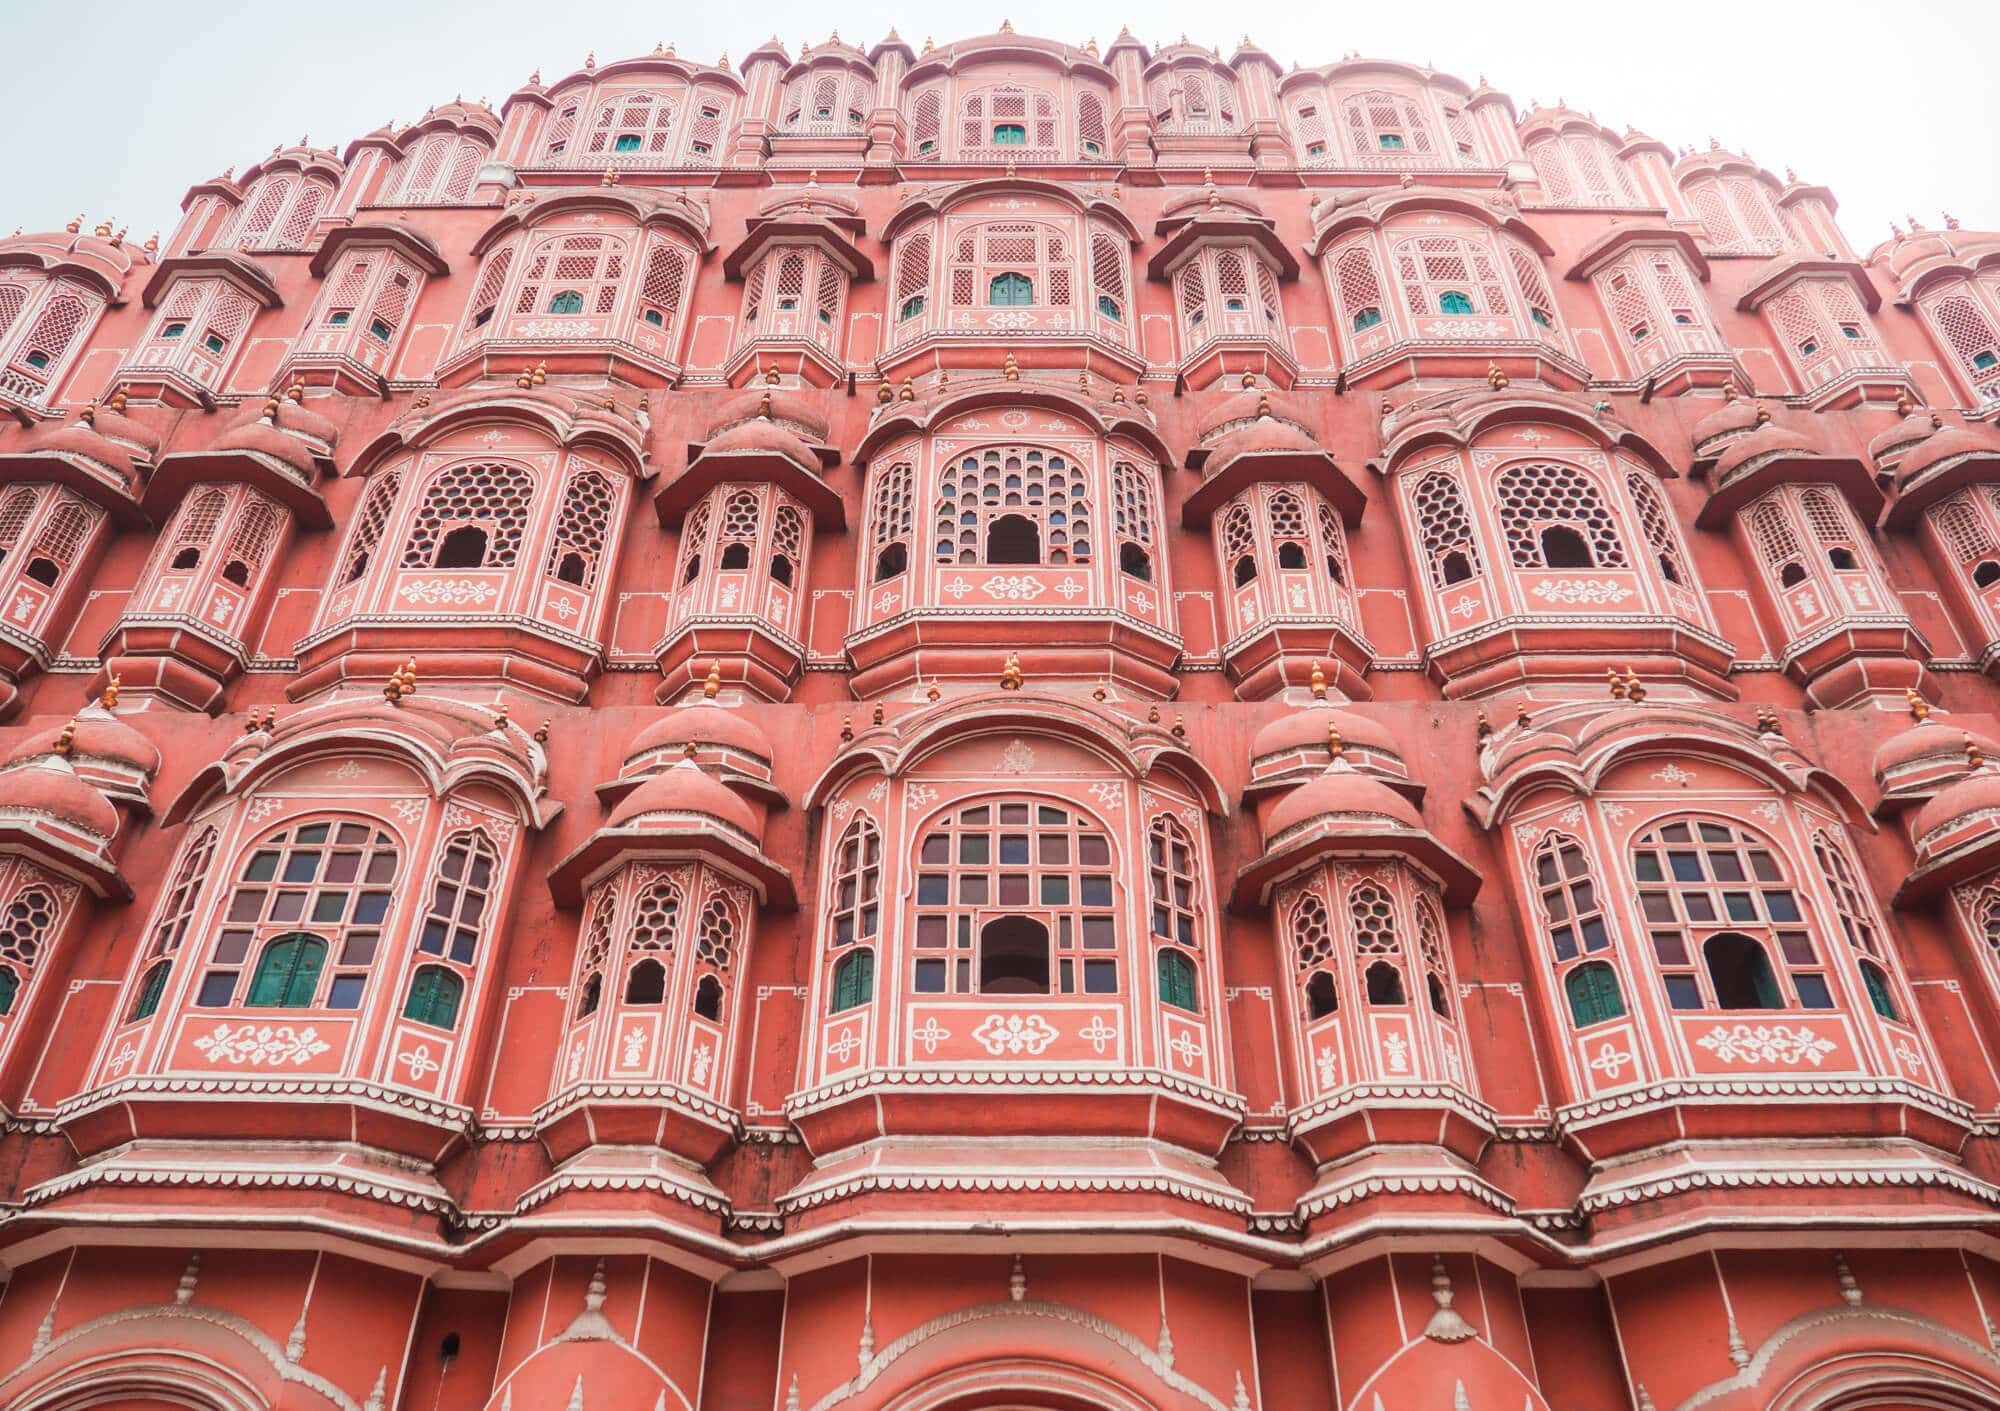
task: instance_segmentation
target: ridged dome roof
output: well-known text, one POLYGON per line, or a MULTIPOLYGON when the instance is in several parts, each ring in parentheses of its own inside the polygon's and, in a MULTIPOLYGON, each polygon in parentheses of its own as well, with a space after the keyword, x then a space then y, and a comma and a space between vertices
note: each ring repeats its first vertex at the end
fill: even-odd
POLYGON ((705 703, 672 710, 642 730, 633 740, 627 752, 628 762, 656 751, 678 748, 690 742, 733 749, 767 760, 773 759, 773 746, 765 732, 741 712, 705 703))
POLYGON ((1251 752, 1252 760, 1297 749, 1328 749, 1329 728, 1338 729, 1343 745, 1377 751, 1394 756, 1400 754, 1390 733, 1382 726, 1369 718, 1320 704, 1304 709, 1289 711, 1263 726, 1254 737, 1251 752))
POLYGON ((316 472, 317 464, 312 447, 299 437, 285 432, 260 416, 226 431, 215 442, 216 450, 243 450, 270 456, 293 470, 301 480, 310 482, 316 472))
POLYGON ((1725 402, 1724 406, 1704 417, 1695 424, 1692 433, 1692 443, 1698 449, 1709 443, 1725 437, 1753 431, 1766 411, 1753 399, 1735 397, 1725 402))
POLYGON ((1928 438, 1939 429, 1939 419, 1935 413, 1920 408, 1909 411, 1896 425, 1872 438, 1868 448, 1871 459, 1879 461, 1906 451, 1911 447, 1928 438))
POLYGON ((818 457, 807 442, 795 432, 776 421, 758 418, 728 428, 712 438, 702 449, 703 457, 760 453, 780 455, 811 471, 819 467, 818 457))
POLYGON ((1333 817, 1336 828, 1344 825, 1365 827, 1385 822, 1414 830, 1423 829, 1422 817, 1412 804, 1380 782, 1336 760, 1323 774, 1288 794, 1273 807, 1265 822, 1265 846, 1293 829, 1321 817, 1333 817))
POLYGON ((1985 427, 1946 426, 1938 429, 1906 452, 1897 466, 1899 481, 1906 483, 1914 480, 1932 467, 1959 456, 1977 454, 2000 457, 2000 435, 1985 427))
POLYGON ((1712 473, 1713 480, 1718 484, 1727 480, 1739 468, 1755 459, 1778 452, 1799 452, 1818 455, 1818 449, 1802 434, 1780 427, 1774 421, 1732 441, 1716 460, 1712 473))
POLYGON ((103 794, 79 776, 63 756, 52 754, 11 768, 0 776, 0 794, 5 796, 9 809, 47 816, 67 826, 108 841, 118 830, 117 812, 103 794))
POLYGON ((608 827, 645 826, 647 816, 657 814, 691 815, 715 819, 761 844, 760 827, 754 810, 727 787, 690 761, 684 761, 650 778, 615 807, 607 820, 608 827))
POLYGON ((75 755, 101 759, 149 778, 156 774, 162 763, 161 751, 146 736, 101 706, 93 705, 80 712, 69 726, 46 729, 28 738, 7 757, 10 765, 39 757, 57 755, 59 743, 66 729, 70 731, 71 747, 75 755))
POLYGON ((2000 769, 1989 765, 1948 786, 1924 805, 1917 815, 1912 833, 1922 851, 1924 838, 1940 830, 1985 812, 2000 812, 2000 769))

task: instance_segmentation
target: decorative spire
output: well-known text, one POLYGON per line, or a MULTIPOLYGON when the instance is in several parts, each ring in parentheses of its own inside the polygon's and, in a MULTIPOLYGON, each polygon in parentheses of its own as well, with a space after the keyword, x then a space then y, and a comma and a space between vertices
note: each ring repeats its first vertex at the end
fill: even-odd
POLYGON ((1003 375, 1007 381, 1020 381, 1020 370, 1011 348, 1006 354, 1003 366, 1003 375))
POLYGON ((1019 657, 1017 653, 1010 652, 1003 663, 999 685, 1002 690, 1017 691, 1021 689, 1024 679, 1019 657))
POLYGON ((857 1361, 859 1368, 865 1372, 874 1355, 875 1341, 871 1312, 864 1312, 864 1324, 859 1337, 857 1347, 857 1361))
POLYGON ((1927 720, 1931 712, 1930 704, 1912 687, 1906 687, 1906 699, 1908 711, 1913 721, 1921 724, 1927 720))
POLYGON ((1158 705, 1155 703, 1149 706, 1148 715, 1148 723, 1157 724, 1160 722, 1161 716, 1160 710, 1158 705))
POLYGON ((1166 1367, 1171 1368, 1174 1361, 1174 1345, 1171 1331, 1163 1308, 1157 1339, 1157 1356, 1166 1367))
POLYGON ((1341 760, 1344 755, 1344 740, 1337 724, 1329 723, 1327 733, 1327 746, 1330 756, 1336 760, 1341 760))
POLYGON ((197 1251, 191 1254, 178 1282, 174 1297, 175 1305, 182 1306, 189 1304, 193 1299, 198 1285, 201 1261, 201 1254, 197 1251))
POLYGON ((1742 1337, 1732 1309, 1727 1310, 1727 1350, 1730 1361, 1739 1372, 1748 1366, 1750 1359, 1749 1351, 1742 1337))
POLYGON ((1647 694, 1646 689, 1633 670, 1628 665, 1626 669, 1624 681, 1627 699, 1634 703, 1642 702, 1647 694))
POLYGON ((607 1299, 604 1259, 600 1257, 595 1264, 584 1295, 583 1308, 559 1337, 559 1341, 618 1341, 617 1332, 603 1312, 607 1299))
POLYGON ((306 1306, 302 1304, 299 1317, 291 1329, 285 1344, 284 1355, 286 1361, 293 1364, 300 1362, 306 1347, 307 1325, 306 1306))
POLYGON ((1235 1374, 1235 1380, 1232 1401, 1232 1411, 1250 1411, 1251 1405, 1246 1386, 1239 1368, 1235 1374))
POLYGON ((1843 1254, 1837 1254, 1835 1262, 1835 1276, 1841 1297, 1849 1306, 1858 1307, 1863 1303, 1863 1293, 1843 1254))
POLYGON ((588 52, 583 66, 586 71, 594 70, 596 66, 596 57, 593 49, 588 52))
POLYGON ((925 694, 928 701, 934 704, 940 699, 941 693, 934 677, 926 685, 925 694))
POLYGON ((798 1377, 795 1371, 790 1378, 784 1404, 784 1411, 799 1411, 800 1403, 798 1377))
POLYGON ((1431 1277, 1432 1295, 1437 1306, 1424 1330, 1425 1336, 1433 1340, 1448 1343, 1456 1343, 1476 1336, 1476 1331, 1453 1307, 1455 1292, 1441 1256, 1434 1256, 1431 1277))
POLYGON ((844 743, 851 742, 854 737, 854 733, 851 716, 844 716, 842 722, 839 738, 844 743))
POLYGON ((378 1369, 378 1373, 363 1407, 363 1411, 384 1411, 387 1396, 386 1365, 382 1365, 378 1369))
POLYGON ((1615 667, 1607 666, 1605 670, 1610 696, 1615 699, 1626 699, 1628 688, 1615 667))
POLYGON ((703 695, 705 699, 714 700, 720 692, 721 680, 719 661, 711 659, 703 686, 703 695))
POLYGON ((1476 713, 1476 738, 1483 742, 1493 734, 1493 727, 1483 708, 1479 708, 1476 713))
POLYGON ((108 711, 115 708, 122 685, 122 678, 118 675, 114 674, 100 692, 99 704, 108 711))
POLYGON ((916 399, 912 380, 906 379, 897 395, 897 400, 904 402, 912 402, 916 399))
POLYGON ((552 721, 544 718, 533 733, 533 738, 538 745, 546 745, 550 737, 552 721))
POLYGON ((620 173, 615 166, 607 166, 600 178, 600 186, 605 187, 616 187, 620 181, 620 173))
POLYGON ((1505 389, 1509 384, 1508 376, 1494 363, 1489 361, 1486 377, 1490 388, 1496 391, 1505 389))
POLYGON ((875 726, 883 726, 885 719, 885 707, 881 701, 877 701, 873 706, 871 716, 871 724, 875 726))
POLYGON ((1027 1282, 1024 1270, 1022 1256, 1016 1252, 1012 1259, 1008 1282, 1008 1292, 1010 1301, 1019 1303, 1025 1300, 1027 1291, 1027 1282))
POLYGON ((59 756, 68 759, 74 752, 74 737, 78 722, 73 718, 63 726, 53 747, 53 752, 59 756))
POLYGON ((1177 739, 1185 740, 1187 733, 1184 716, 1177 712, 1171 732, 1177 739))
POLYGON ((1322 662, 1315 658, 1311 663, 1310 682, 1312 699, 1322 702, 1327 696, 1326 678, 1322 662))

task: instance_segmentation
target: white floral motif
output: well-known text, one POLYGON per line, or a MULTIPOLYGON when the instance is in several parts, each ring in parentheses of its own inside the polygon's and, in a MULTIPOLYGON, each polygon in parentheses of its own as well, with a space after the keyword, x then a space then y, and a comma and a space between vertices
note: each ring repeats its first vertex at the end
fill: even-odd
POLYGON ((1928 1068, 1921 1055, 1910 1043, 1909 1038, 1899 1035, 1897 1041, 1891 1052, 1905 1071, 1920 1074, 1928 1068))
POLYGON ((1764 1062, 1794 1065, 1802 1062, 1818 1067, 1827 1055, 1835 1051, 1836 1045, 1804 1024, 1795 1027, 1783 1023, 1772 1025, 1739 1023, 1711 1028, 1695 1042, 1711 1051, 1720 1062, 1764 1062))
POLYGON ((329 1050, 330 1045, 319 1039, 314 1026, 270 1025, 244 1023, 232 1029, 228 1024, 219 1024, 209 1033, 195 1040, 194 1045, 210 1063, 277 1067, 285 1065, 301 1066, 329 1050))
POLYGON ((1027 773, 1033 769, 1035 762, 1035 752, 1025 742, 1017 738, 1004 748, 999 757, 999 766, 1002 772, 1011 773, 1027 773))
POLYGON ((1205 1049, 1187 1029, 1180 1029, 1165 1045, 1178 1061, 1180 1067, 1186 1070, 1196 1069, 1205 1057, 1205 1049))
POLYGON ((1037 1057, 1059 1037, 1059 1032, 1040 1014, 989 1014, 970 1036, 993 1056, 1026 1054, 1037 1057))
POLYGON ((1046 585, 1035 579, 1020 575, 1001 575, 987 579, 981 586, 981 590, 994 599, 1013 602, 1034 600, 1047 590, 1046 585))
POLYGON ((411 1083, 422 1083, 429 1075, 438 1071, 442 1064, 433 1056, 429 1044, 419 1043, 412 1049, 399 1054, 396 1061, 409 1070, 411 1083))
POLYGON ((829 1042, 826 1047, 827 1054, 838 1065, 845 1065, 856 1050, 861 1047, 862 1041, 858 1034, 852 1029, 843 1029, 837 1038, 829 1042))
POLYGON ((413 579, 401 584, 397 594, 407 602, 428 605, 483 606, 498 594, 495 584, 458 579, 413 579))
POLYGON ((1614 825, 1621 825, 1632 812, 1632 809, 1620 803, 1605 801, 1600 804, 1600 810, 1606 820, 1614 825))
POLYGON ((1621 602, 1635 595, 1635 590, 1627 585, 1608 580, 1582 579, 1546 579, 1537 583, 1531 591, 1532 595, 1548 603, 1566 605, 1597 605, 1621 602))
POLYGON ((1107 1044, 1117 1037, 1118 1031, 1115 1027, 1106 1024, 1101 1014, 1094 1014, 1089 1025, 1079 1031, 1079 1037, 1091 1043, 1094 1053, 1101 1056, 1106 1052, 1107 1044))
POLYGON ((1149 593, 1143 589, 1132 593, 1130 600, 1132 606, 1142 613, 1150 614, 1156 605, 1155 601, 1149 593))
POLYGON ((940 1044, 951 1037, 950 1031, 941 1026, 936 1016, 932 1015, 927 1017, 922 1027, 912 1030, 911 1037, 914 1042, 922 1045, 926 1055, 934 1055, 940 1044))
POLYGON ((830 812, 836 822, 843 820, 852 806, 849 800, 842 798, 834 801, 830 806, 830 812))
POLYGON ((733 609, 736 605, 739 594, 739 585, 733 581, 724 584, 718 595, 719 605, 725 609, 733 609))
POLYGON ((282 806, 278 799, 266 797, 257 800, 251 805, 247 813, 248 821, 254 824, 261 823, 279 811, 282 806))
POLYGON ((1087 591, 1084 585, 1080 584, 1072 577, 1066 576, 1056 587, 1056 591, 1062 595, 1066 601, 1072 601, 1079 595, 1087 591))
POLYGON ((704 1043, 696 1047, 692 1052, 690 1066, 690 1077, 695 1084, 706 1087, 708 1075, 714 1061, 713 1049, 704 1043))
POLYGON ((580 1076, 586 1056, 586 1042, 580 1037, 571 1049, 566 1067, 566 1081, 574 1083, 580 1076))
POLYGON ((423 813, 424 805, 421 799, 405 798, 394 801, 393 807, 399 818, 406 824, 412 823, 423 813))
POLYGON ((900 602, 900 593, 893 589, 886 589, 877 595, 874 605, 877 613, 885 615, 893 611, 900 602))
POLYGON ((935 789, 922 783, 912 783, 907 790, 907 797, 910 804, 919 808, 924 807, 935 801, 939 795, 935 789))
POLYGON ((364 767, 357 761, 350 759, 343 762, 330 771, 330 778, 343 781, 359 778, 365 773, 364 767))
POLYGON ((1315 1056, 1315 1065, 1321 1088, 1330 1088, 1338 1084, 1339 1078, 1338 1060, 1330 1045, 1321 1045, 1315 1056))
POLYGON ((1654 772, 1651 777, 1662 782, 1672 784, 1686 784, 1697 777, 1693 772, 1683 769, 1676 764, 1671 763, 1654 772))
POLYGON ((1516 433, 1515 440, 1533 445, 1538 445, 1550 439, 1545 433, 1532 429, 1525 429, 1516 433))
POLYGON ((646 1039, 646 1032, 642 1027, 635 1025, 621 1036, 620 1066, 624 1068, 638 1067, 641 1062, 646 1039))
POLYGON ((108 1066, 108 1071, 114 1076, 122 1076, 124 1070, 132 1065, 137 1056, 137 1050, 128 1037, 122 1044, 118 1052, 114 1054, 108 1066))
POLYGON ((1399 1075, 1409 1072, 1408 1040, 1401 1034, 1394 1031, 1383 1036, 1381 1043, 1386 1066, 1389 1073, 1399 1075))
POLYGON ((879 803, 886 797, 888 786, 886 779, 878 778, 874 784, 867 790, 866 797, 870 802, 879 803))
POLYGON ((1629 1051, 1616 1047, 1607 1039, 1601 1045, 1596 1054, 1589 1059, 1587 1066, 1593 1071, 1602 1073, 1608 1081, 1617 1082, 1625 1066, 1635 1062, 1629 1051))
POLYGON ((1479 603, 1469 594, 1461 594, 1450 606, 1448 610, 1451 615, 1463 618, 1469 618, 1477 613, 1479 609, 1479 603))
POLYGON ((1775 824, 1781 815, 1783 809, 1777 802, 1768 800, 1757 805, 1752 811, 1770 823, 1775 824))
POLYGON ((1106 809, 1115 809, 1121 806, 1122 798, 1122 785, 1114 781, 1099 781, 1091 785, 1088 792, 1099 806, 1106 809))

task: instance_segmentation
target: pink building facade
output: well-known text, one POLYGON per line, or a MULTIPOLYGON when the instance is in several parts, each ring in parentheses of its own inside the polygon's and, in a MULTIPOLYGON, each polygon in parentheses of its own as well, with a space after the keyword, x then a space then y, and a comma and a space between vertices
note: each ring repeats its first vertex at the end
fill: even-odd
POLYGON ((712 66, 663 51, 530 80, 496 109, 456 101, 335 148, 288 147, 190 188, 175 228, 146 242, 87 224, 0 241, 0 1400, 33 1411, 1766 1411, 2000 1406, 2000 695, 2000 233, 1914 228, 1857 251, 1825 187, 1395 61, 1286 68, 1259 48, 1068 44, 1003 31, 941 45, 768 44, 712 66))

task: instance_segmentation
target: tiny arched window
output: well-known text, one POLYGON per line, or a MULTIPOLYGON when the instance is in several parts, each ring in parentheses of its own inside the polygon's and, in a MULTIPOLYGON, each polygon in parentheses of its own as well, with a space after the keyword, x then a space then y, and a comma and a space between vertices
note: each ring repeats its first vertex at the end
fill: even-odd
POLYGON ((990 565, 1013 564, 1039 564, 1041 560, 1040 530, 1034 520, 1018 515, 1004 515, 994 519, 988 526, 986 556, 986 563, 990 565))
POLYGON ((251 981, 245 1005, 254 1008, 302 1008, 311 1006, 326 959, 327 945, 323 939, 306 933, 293 933, 276 939, 265 947, 251 981))
POLYGON ((1836 546, 1828 549, 1828 559, 1832 568, 1842 571, 1855 571, 1859 566, 1856 557, 1852 551, 1845 547, 1836 546))
POLYGON ((1470 562, 1466 554, 1459 550, 1453 550, 1446 553, 1441 560, 1440 569, 1444 585, 1450 585, 1465 581, 1471 578, 1473 574, 1470 562))
POLYGON ((773 555, 770 574, 773 581, 788 587, 792 585, 794 576, 794 568, 791 559, 783 555, 773 555))
POLYGON ((1159 992, 1162 1002, 1177 1008, 1196 1013, 1200 1012, 1196 984, 1196 970, 1192 960, 1178 951, 1163 949, 1158 952, 1157 965, 1159 992))
POLYGON ((1878 1015, 1892 1021, 1899 1021, 1900 1017, 1895 1006, 1887 975, 1881 968, 1872 962, 1863 960, 1859 966, 1864 986, 1871 1005, 1878 1015))
POLYGON ((750 549, 746 543, 736 542, 725 546, 720 557, 719 565, 722 570, 746 570, 750 565, 750 549))
POLYGON ((1974 356, 1973 365, 1976 370, 1989 370, 2000 366, 2000 356, 1991 351, 1981 351, 1974 356))
POLYGON ((168 323, 161 331, 161 336, 166 339, 177 339, 185 335, 188 327, 187 323, 180 321, 168 323))
POLYGON ((1614 970, 1606 961, 1592 961, 1576 967, 1564 978, 1564 987, 1574 1024, 1580 1029, 1615 1018, 1623 1016, 1626 1012, 1614 970))
POLYGON ((665 1001, 666 971, 658 960, 647 958, 636 963, 629 973, 624 996, 625 1003, 633 1005, 656 1005, 665 1001))
POLYGON ((1427 990, 1431 1008, 1439 1017, 1447 1019, 1451 1018, 1448 1002, 1441 979, 1435 974, 1429 974, 1427 978, 1427 990))
POLYGON ((906 321, 922 314, 926 306, 926 297, 920 294, 907 298, 900 307, 898 319, 906 321))
POLYGON ((1319 971, 1312 975, 1306 986, 1308 1020, 1316 1021, 1338 1012, 1338 996, 1333 978, 1327 971, 1319 971))
POLYGON ((200 562, 200 549, 194 545, 180 549, 169 566, 175 570, 191 570, 198 567, 200 562))
POLYGON ((1595 566, 1589 546, 1580 533, 1565 525, 1548 525, 1542 531, 1540 537, 1543 560, 1547 567, 1554 569, 1587 569, 1595 566))
POLYGON ((1719 1009, 1778 1009, 1784 1006, 1765 948, 1751 938, 1736 932, 1724 932, 1711 937, 1703 945, 1703 955, 1719 1009))
POLYGON ((704 975, 697 986, 693 1003, 694 1011, 698 1017, 714 1022, 720 1022, 723 989, 718 979, 712 975, 704 975))
POLYGON ((1465 293, 1458 291, 1446 291, 1439 296, 1439 307, 1441 314, 1468 315, 1475 311, 1471 300, 1465 293))
POLYGON ((404 1018, 447 1030, 454 1028, 463 992, 463 981, 457 974, 441 966, 428 965, 419 967, 414 973, 403 1013, 404 1018))
POLYGON ((993 277, 989 283, 989 304, 998 307, 1018 307, 1031 306, 1034 302, 1034 289, 1032 280, 1028 276, 1015 272, 1005 272, 993 277))
POLYGON ((140 984, 133 1007, 128 1016, 128 1022, 135 1022, 149 1017, 157 1011, 171 968, 171 961, 163 960, 153 965, 145 974, 140 984))
POLYGON ((476 569, 484 566, 488 541, 486 530, 476 525, 462 525, 448 531, 441 539, 432 566, 439 569, 476 569))
POLYGON ((1375 326, 1383 322, 1383 315, 1378 307, 1368 306, 1355 313, 1352 320, 1352 326, 1355 331, 1361 331, 1375 326))
POLYGON ((580 553, 569 551, 563 555, 558 565, 556 576, 558 580, 579 586, 586 580, 586 561, 580 553))
POLYGON ((906 571, 908 566, 908 554, 907 545, 896 543, 883 548, 876 558, 875 580, 879 582, 896 576, 906 571))
POLYGON ((1257 568, 1253 555, 1245 554, 1238 558, 1233 569, 1234 585, 1240 588, 1246 586, 1258 577, 1257 568))
POLYGON ((1406 1003, 1401 973, 1394 965, 1386 961, 1377 961, 1369 966, 1365 975, 1368 1003, 1375 1005, 1401 1005, 1406 1003))
POLYGON ((1295 541, 1287 541, 1279 544, 1277 550, 1278 565, 1281 569, 1294 570, 1301 570, 1306 567, 1307 561, 1304 547, 1295 541))
POLYGON ((1027 133, 1025 126, 1020 124, 1005 123, 993 126, 993 145, 1026 145, 1027 133))
POLYGON ((1120 567, 1122 572, 1143 581, 1151 581, 1152 567, 1150 557, 1143 548, 1136 544, 1128 542, 1122 545, 1120 551, 1120 567))
POLYGON ((552 314, 564 315, 582 313, 584 305, 584 299, 582 293, 575 291, 560 291, 553 296, 550 302, 548 312, 552 314))
POLYGON ((233 559, 224 566, 221 576, 227 582, 239 587, 247 585, 249 574, 248 565, 240 559, 233 559))
POLYGON ((52 587, 56 585, 61 575, 61 568, 51 559, 44 556, 38 556, 31 559, 25 571, 26 576, 44 586, 52 587))
POLYGON ((601 1000, 602 979, 600 975, 592 974, 583 986, 579 1001, 576 1017, 580 1019, 594 1014, 598 1008, 601 1000))
POLYGON ((831 1013, 838 1013, 867 1004, 873 999, 874 955, 872 949, 862 949, 845 956, 834 968, 833 975, 831 1013))
POLYGON ((1975 565, 1972 576, 1975 586, 1988 587, 2000 581, 2000 562, 1988 558, 1975 565))
POLYGON ((1122 321, 1122 311, 1114 299, 1106 295, 1099 295, 1097 301, 1098 313, 1115 321, 1122 321))
POLYGON ((1047 926, 1029 917, 1009 914, 987 923, 979 933, 979 992, 991 994, 1046 994, 1050 992, 1050 936, 1047 926))
POLYGON ((19 976, 11 966, 0 964, 0 1015, 11 1014, 20 986, 19 976))

